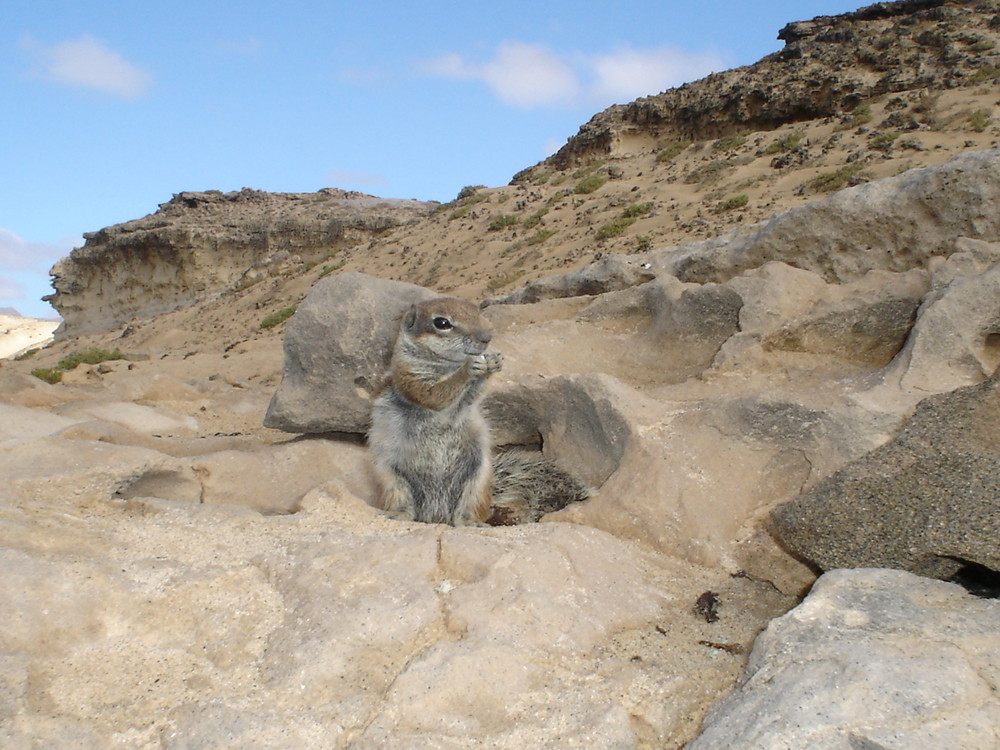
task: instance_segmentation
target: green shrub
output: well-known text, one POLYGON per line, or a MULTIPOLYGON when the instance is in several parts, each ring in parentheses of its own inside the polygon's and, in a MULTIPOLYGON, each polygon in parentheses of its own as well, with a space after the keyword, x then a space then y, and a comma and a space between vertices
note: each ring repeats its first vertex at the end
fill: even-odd
POLYGON ((594 237, 599 241, 601 241, 612 238, 623 234, 636 220, 635 218, 619 217, 601 226, 594 237))
POLYGON ((539 224, 541 220, 550 210, 548 207, 543 207, 524 220, 522 224, 527 229, 533 228, 539 224))
POLYGON ((592 174, 580 180, 576 185, 574 189, 574 193, 579 194, 589 194, 594 192, 606 183, 606 178, 600 175, 592 174))
POLYGON ((98 348, 92 348, 70 354, 58 361, 56 368, 63 371, 69 371, 81 364, 96 364, 107 361, 127 359, 122 352, 115 350, 111 351, 98 348))
POLYGON ((290 318, 296 311, 298 305, 294 305, 282 309, 265 317, 261 322, 259 326, 261 330, 265 330, 273 328, 290 318))
POLYGON ((459 192, 455 201, 459 201, 476 196, 477 192, 485 187, 484 185, 469 185, 462 188, 459 192))
POLYGON ((724 171, 730 167, 725 160, 715 160, 696 168, 683 177, 686 184, 696 184, 713 181, 719 178, 724 171))
POLYGON ((622 213, 623 218, 638 218, 648 214, 654 209, 654 202, 650 201, 642 203, 629 205, 622 213))
POLYGON ((712 146, 712 151, 728 151, 737 149, 744 145, 748 138, 742 134, 734 134, 719 139, 714 142, 712 146))
POLYGON ((892 132, 880 133, 872 136, 868 142, 869 147, 876 150, 884 151, 888 151, 901 134, 898 130, 892 132))
POLYGON ((516 216, 505 214, 493 219, 487 227, 488 231, 498 231, 511 226, 518 224, 518 220, 516 216))
POLYGON ((57 368, 38 368, 31 370, 31 375, 32 375, 48 383, 53 384, 60 383, 63 371, 57 368))
POLYGON ((804 137, 803 133, 797 132, 793 132, 785 135, 771 142, 765 149, 765 154, 769 154, 784 153, 795 149, 804 137))
POLYGON ((14 357, 15 361, 22 361, 30 358, 34 356, 41 349, 37 348, 31 348, 14 357))
POLYGON ((862 167, 856 164, 851 164, 840 168, 834 172, 824 173, 819 175, 808 182, 807 184, 810 189, 821 192, 831 192, 845 187, 851 182, 853 178, 861 173, 862 167))
POLYGON ((325 266, 321 271, 318 278, 322 278, 342 268, 346 265, 346 261, 343 260, 335 264, 325 266))
POLYGON ((544 242, 557 233, 556 230, 547 230, 541 229, 524 241, 526 245, 530 246, 540 244, 544 242))
POLYGON ((968 79, 971 84, 976 84, 995 81, 1000 79, 1000 67, 992 66, 985 66, 980 68, 973 74, 968 79))
POLYGON ((748 196, 745 194, 739 194, 719 203, 716 207, 716 212, 724 212, 744 208, 748 203, 748 196))
POLYGON ((660 148, 656 153, 656 161, 659 163, 664 163, 672 161, 690 146, 690 141, 671 141, 660 148))
POLYGON ((992 118, 988 110, 983 109, 979 109, 970 113, 967 118, 970 126, 975 132, 983 132, 992 123, 992 118))

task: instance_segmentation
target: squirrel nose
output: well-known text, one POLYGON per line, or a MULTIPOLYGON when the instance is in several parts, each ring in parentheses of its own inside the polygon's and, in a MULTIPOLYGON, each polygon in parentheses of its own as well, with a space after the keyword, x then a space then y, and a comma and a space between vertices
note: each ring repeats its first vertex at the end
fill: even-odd
POLYGON ((492 340, 492 335, 490 331, 484 329, 480 329, 474 334, 476 339, 484 344, 488 344, 492 340))

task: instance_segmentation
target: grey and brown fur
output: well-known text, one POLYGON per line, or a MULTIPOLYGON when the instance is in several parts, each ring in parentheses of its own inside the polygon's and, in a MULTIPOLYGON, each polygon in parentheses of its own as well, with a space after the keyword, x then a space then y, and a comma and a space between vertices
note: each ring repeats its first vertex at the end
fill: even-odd
POLYGON ((374 400, 369 438, 370 455, 379 489, 380 507, 396 517, 426 522, 464 525, 483 522, 490 512, 492 465, 489 432, 479 404, 486 379, 502 367, 502 355, 485 352, 492 336, 475 305, 455 298, 443 297, 416 304, 404 315, 394 347, 386 384, 374 400))

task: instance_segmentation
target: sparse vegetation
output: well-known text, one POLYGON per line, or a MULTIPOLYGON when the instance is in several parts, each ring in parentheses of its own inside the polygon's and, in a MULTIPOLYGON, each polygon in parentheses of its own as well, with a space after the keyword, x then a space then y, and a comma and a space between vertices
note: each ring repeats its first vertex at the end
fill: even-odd
POLYGON ((734 134, 716 140, 712 145, 712 150, 717 152, 726 151, 731 151, 740 148, 746 143, 747 139, 746 135, 742 134, 734 134))
POLYGON ((871 106, 868 104, 858 104, 854 109, 846 120, 844 126, 847 128, 860 127, 866 124, 872 120, 871 106))
POLYGON ((868 144, 869 148, 886 152, 890 150, 894 142, 898 139, 901 134, 899 131, 891 131, 893 132, 878 133, 869 138, 868 144))
POLYGON ((715 160, 696 168, 683 177, 686 184, 698 184, 712 181, 719 178, 724 171, 731 166, 724 160, 715 160))
POLYGON ((672 161, 690 146, 690 141, 673 141, 666 144, 659 149, 656 154, 656 162, 663 163, 672 161))
POLYGON ((546 230, 543 229, 538 231, 524 241, 527 246, 535 245, 543 243, 551 237, 556 234, 556 230, 546 230))
MULTIPOLYGON (((484 189, 485 185, 469 185, 462 188, 459 192, 456 198, 456 201, 463 201, 469 198, 476 196, 479 190, 484 189)), ((485 195, 481 198, 485 199, 485 195)))
POLYGON ((276 327, 294 315, 298 305, 293 305, 282 309, 267 316, 262 320, 259 326, 261 330, 267 330, 276 327))
POLYGON ((325 266, 321 271, 318 278, 322 278, 332 273, 341 269, 346 265, 346 261, 343 260, 335 264, 325 266))
POLYGON ((971 129, 977 132, 983 132, 988 128, 992 121, 992 117, 989 111, 985 109, 978 109, 969 113, 967 120, 971 129))
POLYGON ((56 368, 63 371, 69 371, 81 364, 98 364, 106 361, 121 360, 126 359, 126 356, 121 352, 117 350, 107 350, 99 348, 92 348, 70 354, 58 361, 56 368))
POLYGON ((598 231, 595 236, 595 240, 602 241, 621 235, 635 222, 635 218, 629 218, 622 216, 605 223, 598 231))
POLYGON ((523 228, 530 229, 539 225, 542 219, 550 210, 548 207, 543 207, 531 215, 522 222, 523 228))
POLYGON ((791 132, 773 141, 765 148, 764 153, 770 155, 791 151, 795 149, 803 139, 804 134, 800 132, 791 132))
POLYGON ((31 348, 14 357, 15 361, 22 361, 30 358, 34 356, 41 349, 37 348, 31 348))
POLYGON ((54 368, 36 368, 31 371, 32 375, 51 384, 55 384, 61 381, 63 373, 72 370, 81 364, 97 364, 107 361, 128 359, 123 353, 117 350, 108 350, 97 348, 93 348, 71 353, 58 361, 54 368))
POLYGON ((862 170, 861 165, 855 164, 849 164, 834 171, 821 174, 811 180, 807 183, 807 187, 813 191, 822 192, 832 192, 838 190, 855 183, 861 174, 862 170))
POLYGON ((32 375, 50 384, 55 384, 60 382, 63 374, 63 371, 57 368, 36 368, 31 370, 31 375, 32 375))
POLYGON ((574 189, 574 193, 579 194, 589 194, 594 192, 606 183, 606 178, 600 175, 592 174, 578 181, 574 189))
POLYGON ((1000 67, 988 65, 980 68, 968 78, 970 84, 977 84, 996 81, 1000 78, 1000 67))
POLYGON ((718 212, 725 212, 744 208, 748 203, 749 199, 746 194, 740 194, 721 202, 717 205, 715 210, 718 212))
POLYGON ((638 252, 645 252, 652 249, 652 237, 648 235, 640 235, 636 237, 636 248, 638 252))
POLYGON ((638 218, 648 214, 654 209, 654 204, 651 200, 647 202, 634 204, 629 206, 622 212, 622 216, 626 218, 638 218))
POLYGON ((508 214, 504 214, 494 218, 487 227, 488 231, 499 231, 505 228, 513 226, 519 223, 518 217, 508 214))

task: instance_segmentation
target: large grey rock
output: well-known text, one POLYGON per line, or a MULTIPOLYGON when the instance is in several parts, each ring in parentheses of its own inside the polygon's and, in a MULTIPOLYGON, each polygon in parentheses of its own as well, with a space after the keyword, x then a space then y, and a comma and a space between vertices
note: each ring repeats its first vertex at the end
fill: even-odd
POLYGON ((968 249, 972 242, 957 243, 963 250, 935 265, 936 288, 925 299, 907 345, 889 377, 898 377, 903 389, 932 393, 945 391, 980 382, 1000 365, 1000 261, 1000 247, 993 245, 974 249, 989 253, 976 259, 968 249))
POLYGON ((820 750, 993 750, 1000 745, 1000 701, 996 689, 1000 674, 1000 602, 975 598, 956 585, 922 578, 900 571, 862 569, 833 571, 820 578, 805 601, 789 613, 771 622, 755 643, 742 685, 708 714, 701 734, 686 747, 691 750, 806 748, 820 750))
POLYGON ((924 399, 897 438, 833 474, 796 499, 777 508, 773 514, 774 528, 788 548, 826 570, 841 567, 895 567, 934 577, 948 577, 969 561, 1000 571, 1000 369, 988 382, 924 399))
POLYGON ((1000 149, 961 154, 942 165, 906 171, 901 175, 842 190, 826 198, 781 212, 751 232, 683 246, 668 254, 667 267, 684 281, 722 281, 771 260, 781 260, 818 273, 832 283, 855 280, 874 268, 898 272, 926 266, 933 257, 952 253, 957 236, 1000 241, 1000 215, 993 208, 1000 200, 1000 149))
POLYGON ((289 322, 284 339, 285 362, 283 379, 270 404, 264 420, 266 426, 294 433, 365 432, 369 421, 371 398, 387 366, 401 315, 414 302, 438 296, 435 292, 422 287, 381 279, 358 273, 346 273, 322 280, 315 285, 289 322))

